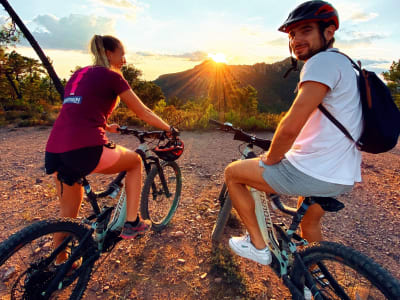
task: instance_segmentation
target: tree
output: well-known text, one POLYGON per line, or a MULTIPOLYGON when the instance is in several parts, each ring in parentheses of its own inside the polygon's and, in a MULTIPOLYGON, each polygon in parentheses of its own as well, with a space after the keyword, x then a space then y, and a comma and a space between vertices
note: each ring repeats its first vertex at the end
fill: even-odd
POLYGON ((142 71, 136 68, 131 64, 127 64, 129 65, 124 65, 122 68, 122 73, 124 77, 134 90, 140 79, 138 78, 142 76, 142 71))
POLYGON ((21 32, 17 30, 16 26, 15 28, 15 23, 12 22, 8 23, 2 24, 0 31, 0 47, 3 47, 18 42, 21 34, 21 32))
POLYGON ((155 104, 161 100, 165 99, 164 95, 160 87, 152 82, 139 79, 142 75, 142 71, 136 68, 131 64, 129 64, 122 67, 122 73, 124 77, 130 85, 131 87, 143 102, 145 104, 150 108, 153 108, 155 104))
POLYGON ((395 102, 400 109, 400 60, 399 58, 398 62, 393 61, 391 66, 388 72, 383 72, 384 79, 388 82, 388 86, 390 89, 392 93, 395 102))
POLYGON ((145 105, 152 109, 156 103, 157 103, 161 100, 165 100, 165 97, 160 87, 158 86, 154 83, 150 81, 143 81, 139 80, 134 90, 135 92, 143 102, 145 105))
POLYGON ((232 109, 238 112, 240 116, 244 116, 255 115, 258 110, 258 94, 256 89, 250 85, 245 86, 247 87, 237 88, 233 90, 233 105, 232 109))
POLYGON ((56 88, 60 95, 62 100, 64 95, 64 88, 51 63, 45 55, 43 51, 33 36, 17 14, 10 5, 7 0, 0 0, 0 2, 8 13, 14 22, 19 28, 31 45, 41 60, 49 75, 52 79, 56 88))
POLYGON ((393 94, 397 94, 400 93, 400 58, 398 62, 393 61, 388 72, 383 72, 384 79, 388 82, 388 86, 391 90, 393 94))

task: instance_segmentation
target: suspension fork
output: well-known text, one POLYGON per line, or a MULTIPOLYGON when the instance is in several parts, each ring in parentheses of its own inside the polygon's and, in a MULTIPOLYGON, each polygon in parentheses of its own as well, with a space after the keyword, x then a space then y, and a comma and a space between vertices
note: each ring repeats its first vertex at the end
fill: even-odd
MULTIPOLYGON (((153 159, 155 165, 158 171, 158 175, 159 175, 162 186, 166 196, 169 197, 170 195, 169 189, 167 184, 166 179, 164 174, 163 169, 159 160, 160 159, 153 159)), ((154 182, 154 180, 152 184, 153 192, 153 193, 157 193, 157 188, 154 182)))

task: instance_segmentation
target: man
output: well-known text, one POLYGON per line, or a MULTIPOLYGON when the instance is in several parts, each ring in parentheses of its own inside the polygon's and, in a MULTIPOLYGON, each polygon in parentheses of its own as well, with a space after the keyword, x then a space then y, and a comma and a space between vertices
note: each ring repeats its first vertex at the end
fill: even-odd
MULTIPOLYGON (((357 141, 362 129, 362 113, 356 75, 348 59, 342 55, 333 51, 334 35, 339 26, 337 11, 328 3, 323 1, 308 1, 298 6, 289 16, 279 30, 288 34, 290 50, 296 58, 305 62, 301 72, 297 95, 291 107, 278 126, 273 138, 270 150, 258 158, 231 163, 225 170, 225 178, 232 203, 248 230, 248 235, 241 237, 232 237, 229 242, 230 247, 236 254, 265 265, 271 263, 271 254, 263 239, 256 220, 254 202, 246 186, 250 186, 267 193, 272 193, 301 196, 311 196, 332 197, 351 190, 355 182, 361 181, 361 153, 351 141, 317 108, 322 103, 325 108, 340 121, 357 141)), ((313 204, 309 208, 300 226, 304 238, 311 242, 322 240, 320 220, 324 212, 318 204, 313 204)), ((299 206, 303 198, 299 197, 299 206)))

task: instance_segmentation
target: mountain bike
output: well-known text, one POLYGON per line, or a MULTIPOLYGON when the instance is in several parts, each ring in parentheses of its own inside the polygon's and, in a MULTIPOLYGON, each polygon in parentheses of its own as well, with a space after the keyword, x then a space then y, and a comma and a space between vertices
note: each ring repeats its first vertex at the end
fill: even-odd
MULTIPOLYGON (((303 217, 310 205, 317 203, 327 212, 337 212, 345 206, 333 197, 306 197, 300 207, 296 209, 286 206, 277 194, 269 194, 250 188, 251 194, 255 202, 255 211, 258 223, 264 239, 272 254, 272 262, 270 266, 288 288, 292 295, 292 299, 305 299, 305 286, 315 299, 400 299, 400 282, 396 279, 386 270, 366 256, 351 248, 334 242, 323 241, 309 245, 307 241, 300 236, 296 232, 303 217), (273 223, 271 219, 269 204, 273 210, 278 210, 292 217, 291 223, 288 227, 283 223, 273 223)), ((242 141, 246 145, 243 151, 239 145, 241 159, 255 158, 254 145, 266 151, 272 143, 268 140, 258 138, 232 126, 232 124, 210 120, 211 124, 218 125, 220 130, 234 133, 234 140, 242 141)), ((230 215, 232 205, 225 183, 218 197, 220 209, 212 234, 212 241, 215 246, 220 242, 224 228, 230 215)), ((311 295, 307 298, 311 300, 311 295)))
MULTIPOLYGON (((0 244, 0 298, 7 297, 14 299, 49 299, 50 297, 58 299, 79 299, 83 296, 88 283, 95 263, 100 257, 102 253, 110 252, 121 239, 120 234, 126 218, 126 196, 123 182, 126 172, 121 172, 108 186, 106 190, 99 192, 94 192, 85 176, 81 180, 86 196, 92 207, 93 213, 81 221, 73 219, 55 219, 41 221, 34 223, 14 234, 0 244), (110 200, 119 196, 118 204, 100 208, 98 199, 107 197, 104 201, 110 200), (53 233, 62 233, 67 237, 57 248, 53 247, 53 233), (63 251, 69 253, 68 259, 60 265, 55 264, 56 256, 63 251)), ((176 132, 169 138, 164 131, 142 131, 121 127, 121 133, 135 136, 141 142, 136 151, 141 156, 146 173, 146 177, 141 196, 141 206, 140 210, 143 217, 152 219, 152 230, 160 231, 169 223, 178 206, 181 192, 182 178, 180 169, 176 161, 160 161, 151 145, 176 140, 178 133, 176 132)))

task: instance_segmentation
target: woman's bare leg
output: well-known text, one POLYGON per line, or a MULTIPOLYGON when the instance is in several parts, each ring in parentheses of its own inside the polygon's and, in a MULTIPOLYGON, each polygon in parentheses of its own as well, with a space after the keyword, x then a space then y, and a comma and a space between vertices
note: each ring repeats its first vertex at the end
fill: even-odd
MULTIPOLYGON (((57 179, 57 174, 54 175, 55 180, 57 193, 60 204, 60 213, 61 217, 76 218, 78 214, 81 204, 83 197, 83 188, 81 184, 76 183, 72 186, 62 183, 57 179)), ((67 235, 68 234, 56 233, 55 232, 53 241, 55 249, 59 245, 60 245, 67 235)), ((68 254, 65 252, 61 252, 57 258, 56 263, 60 263, 64 261, 68 258, 68 254)))
POLYGON ((142 161, 140 156, 135 152, 125 148, 117 145, 119 148, 120 153, 120 157, 116 163, 112 166, 100 172, 100 173, 105 174, 111 174, 118 173, 123 171, 127 171, 125 182, 125 186, 127 199, 127 221, 135 221, 137 217, 138 213, 139 203, 141 193, 142 181, 142 161))

